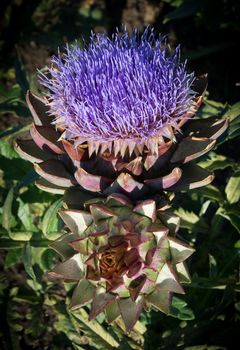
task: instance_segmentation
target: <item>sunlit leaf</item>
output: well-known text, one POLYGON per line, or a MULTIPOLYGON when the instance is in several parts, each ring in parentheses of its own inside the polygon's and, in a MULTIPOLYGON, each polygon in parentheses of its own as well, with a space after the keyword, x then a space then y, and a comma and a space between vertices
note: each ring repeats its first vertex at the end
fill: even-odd
POLYGON ((32 250, 30 245, 28 244, 30 243, 25 243, 22 250, 22 259, 24 266, 25 269, 28 275, 34 280, 36 279, 36 278, 32 265, 32 250))
POLYGON ((174 296, 172 302, 172 306, 170 311, 170 315, 179 319, 184 320, 193 320, 195 317, 193 311, 190 309, 185 301, 179 298, 174 296))
POLYGON ((240 171, 237 171, 229 180, 225 189, 225 192, 229 203, 236 203, 239 201, 240 197, 240 171))
POLYGON ((51 205, 47 210, 43 218, 42 225, 41 223, 41 228, 43 233, 46 237, 47 238, 51 240, 55 240, 56 239, 62 235, 61 229, 63 226, 57 214, 62 205, 62 199, 60 198, 51 205))
POLYGON ((2 225, 5 229, 9 231, 11 227, 12 217, 12 206, 14 195, 14 188, 12 187, 9 191, 4 203, 3 207, 2 216, 2 225))

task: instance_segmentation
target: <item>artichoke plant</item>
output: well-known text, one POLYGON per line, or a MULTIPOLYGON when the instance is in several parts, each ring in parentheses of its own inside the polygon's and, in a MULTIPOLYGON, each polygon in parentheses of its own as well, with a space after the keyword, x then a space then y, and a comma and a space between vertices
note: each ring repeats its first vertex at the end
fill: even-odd
POLYGON ((104 199, 97 199, 85 203, 86 211, 66 209, 60 211, 60 216, 71 231, 50 245, 63 256, 64 261, 56 265, 51 273, 57 277, 79 281, 73 293, 71 304, 72 309, 78 308, 90 302, 91 306, 90 319, 94 318, 104 310, 109 323, 121 315, 127 330, 131 330, 137 320, 142 309, 149 310, 153 308, 169 314, 172 293, 185 293, 179 282, 189 283, 190 279, 184 261, 195 251, 173 237, 178 228, 178 224, 168 227, 166 213, 161 207, 157 209, 155 200, 145 200, 135 205, 128 198, 121 194, 113 194, 104 199), (173 235, 168 235, 170 230, 173 235))
POLYGON ((174 238, 179 225, 172 225, 174 214, 169 210, 174 192, 208 185, 213 179, 213 175, 192 162, 213 148, 217 138, 227 129, 227 121, 211 117, 204 120, 193 118, 201 104, 207 83, 206 75, 197 78, 186 70, 186 62, 180 62, 180 48, 170 49, 165 37, 155 37, 153 30, 148 29, 140 36, 137 30, 131 34, 117 32, 110 38, 105 34, 92 34, 89 44, 82 49, 77 44, 66 49, 66 53, 52 58, 52 65, 46 74, 40 73, 40 82, 50 91, 41 97, 29 91, 26 99, 34 120, 29 137, 17 141, 17 149, 22 157, 34 163, 35 170, 41 176, 36 185, 43 190, 64 195, 66 209, 59 213, 70 232, 51 245, 63 256, 64 261, 55 267, 52 273, 63 278, 79 280, 71 301, 74 309, 92 301, 91 319, 105 309, 109 323, 121 314, 127 330, 131 330, 137 320, 142 308, 148 309, 152 307, 168 313, 172 292, 183 293, 178 281, 189 282, 189 277, 183 262, 194 251, 174 238))

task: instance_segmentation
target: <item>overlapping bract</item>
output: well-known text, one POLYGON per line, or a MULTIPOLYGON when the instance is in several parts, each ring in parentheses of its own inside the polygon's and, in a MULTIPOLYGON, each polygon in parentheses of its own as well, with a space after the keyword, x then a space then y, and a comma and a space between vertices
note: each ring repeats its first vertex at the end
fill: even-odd
MULTIPOLYGON (((75 148, 74 143, 65 139, 64 130, 58 129, 52 124, 53 119, 48 114, 47 101, 29 92, 27 96, 27 102, 34 118, 34 123, 30 130, 31 138, 18 141, 17 150, 22 157, 34 163, 36 172, 43 178, 36 182, 41 189, 55 193, 63 193, 67 188, 77 186, 79 190, 87 191, 93 195, 101 195, 106 196, 112 193, 121 193, 136 199, 152 198, 157 194, 161 194, 166 191, 172 192, 194 188, 206 185, 212 181, 213 177, 209 172, 190 162, 201 156, 214 147, 216 139, 226 130, 227 124, 226 120, 219 120, 213 117, 202 120, 183 119, 179 125, 180 131, 172 132, 176 141, 162 138, 160 144, 156 143, 149 149, 143 147, 140 151, 137 144, 128 145, 130 154, 121 153, 122 147, 121 143, 116 142, 112 150, 107 149, 100 153, 92 152, 91 145, 86 143, 75 148)), ((201 101, 201 96, 197 97, 198 105, 201 101)), ((202 78, 200 82, 206 80, 202 78)))
POLYGON ((178 282, 189 282, 189 276, 183 261, 195 251, 174 238, 176 232, 178 228, 178 221, 174 214, 161 208, 156 209, 156 204, 154 200, 145 200, 134 206, 126 196, 114 194, 103 200, 94 200, 85 203, 86 211, 67 209, 60 211, 61 217, 70 231, 52 244, 53 248, 63 256, 64 261, 56 265, 52 271, 53 275, 62 278, 79 281, 73 293, 71 307, 75 309, 91 302, 90 319, 94 318, 100 313, 105 311, 108 322, 112 322, 121 315, 127 330, 130 331, 136 323, 143 308, 147 310, 153 308, 169 314, 172 293, 185 293, 178 282), (169 224, 169 218, 175 218, 175 224, 169 224))

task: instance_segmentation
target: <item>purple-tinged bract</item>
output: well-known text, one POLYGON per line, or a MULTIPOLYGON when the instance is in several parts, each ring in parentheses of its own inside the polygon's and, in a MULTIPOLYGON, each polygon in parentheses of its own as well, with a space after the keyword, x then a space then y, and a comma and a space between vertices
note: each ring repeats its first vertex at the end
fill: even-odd
POLYGON ((194 78, 194 73, 188 74, 186 70, 186 62, 180 63, 180 47, 171 50, 164 37, 155 38, 153 30, 148 28, 141 36, 137 31, 130 35, 125 31, 121 34, 117 32, 110 38, 105 34, 92 34, 88 45, 83 49, 77 44, 71 47, 67 47, 66 54, 52 57, 52 66, 49 70, 51 78, 41 75, 40 79, 42 84, 49 88, 50 92, 49 97, 50 112, 55 116, 55 123, 66 130, 65 137, 81 143, 85 141, 100 142, 110 142, 114 140, 126 140, 144 143, 153 138, 158 138, 164 135, 164 126, 170 126, 177 127, 177 122, 183 118, 190 109, 194 109, 194 99, 195 95, 191 88, 194 78))

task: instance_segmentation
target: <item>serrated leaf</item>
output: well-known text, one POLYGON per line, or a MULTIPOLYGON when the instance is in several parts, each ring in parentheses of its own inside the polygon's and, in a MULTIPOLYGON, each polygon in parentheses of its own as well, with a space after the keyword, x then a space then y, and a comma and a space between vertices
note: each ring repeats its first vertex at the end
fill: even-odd
POLYGON ((198 110, 197 114, 198 116, 206 118, 210 116, 215 117, 216 115, 219 116, 219 115, 223 116, 223 112, 226 106, 220 102, 211 100, 207 99, 209 100, 204 100, 204 102, 202 108, 198 110))
POLYGON ((236 168, 236 163, 232 160, 222 155, 217 154, 213 152, 209 154, 209 159, 203 161, 198 163, 198 165, 202 167, 207 169, 208 171, 212 172, 216 170, 222 170, 228 167, 236 168))
POLYGON ((184 209, 180 207, 175 212, 180 218, 181 219, 180 223, 180 227, 188 229, 189 231, 193 231, 195 230, 198 232, 205 232, 209 229, 208 225, 204 220, 204 218, 198 216, 198 215, 191 211, 184 210, 184 209))
POLYGON ((195 317, 192 310, 190 309, 185 301, 179 298, 174 296, 172 301, 172 305, 170 311, 170 315, 181 320, 191 320, 195 319, 195 317))
POLYGON ((189 229, 191 229, 195 223, 196 224, 199 220, 199 217, 195 213, 191 211, 191 212, 186 210, 182 208, 178 208, 175 212, 181 219, 180 224, 180 226, 189 229))

